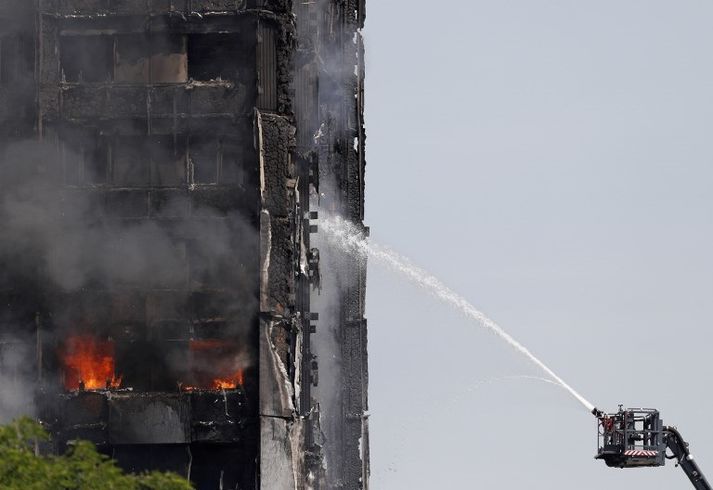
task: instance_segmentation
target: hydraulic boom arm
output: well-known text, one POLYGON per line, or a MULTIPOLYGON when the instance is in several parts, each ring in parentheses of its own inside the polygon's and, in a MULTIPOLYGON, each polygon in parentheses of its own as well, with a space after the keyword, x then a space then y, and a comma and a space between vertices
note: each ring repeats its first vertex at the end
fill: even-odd
POLYGON ((688 444, 683 439, 681 435, 675 427, 664 427, 666 446, 670 449, 673 455, 670 459, 675 458, 690 480, 695 488, 699 490, 712 490, 710 485, 705 478, 697 464, 689 452, 688 444))
POLYGON ((595 457, 604 461, 609 467, 624 468, 664 467, 666 460, 675 460, 684 471, 696 490, 713 490, 689 451, 689 446, 675 427, 664 426, 658 410, 649 408, 632 408, 624 409, 621 404, 618 412, 607 414, 595 408, 592 412, 598 419, 598 452, 595 457))

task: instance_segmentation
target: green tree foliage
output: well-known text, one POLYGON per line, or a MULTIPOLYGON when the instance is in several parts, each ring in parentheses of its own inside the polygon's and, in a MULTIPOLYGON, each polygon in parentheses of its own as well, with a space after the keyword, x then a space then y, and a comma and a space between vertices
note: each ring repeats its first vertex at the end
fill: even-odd
POLYGON ((49 435, 39 424, 29 418, 21 418, 6 426, 0 426, 0 488, 10 490, 181 490, 189 490, 193 488, 186 479, 176 474, 155 472, 140 475, 126 474, 107 456, 99 454, 92 443, 83 441, 73 443, 67 453, 61 456, 44 456, 38 454, 37 448, 40 444, 49 440, 49 435))

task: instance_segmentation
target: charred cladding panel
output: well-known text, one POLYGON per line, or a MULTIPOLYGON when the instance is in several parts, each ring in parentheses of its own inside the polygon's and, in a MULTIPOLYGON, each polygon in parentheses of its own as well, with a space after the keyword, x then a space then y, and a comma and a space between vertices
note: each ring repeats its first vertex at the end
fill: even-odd
MULTIPOLYGON (((319 358, 311 346, 317 315, 310 308, 319 281, 319 250, 311 244, 310 201, 328 167, 342 166, 340 186, 348 192, 339 209, 358 219, 363 186, 362 144, 357 154, 347 149, 355 137, 361 138, 360 88, 354 39, 364 15, 362 2, 262 0, 40 0, 0 2, 0 105, 9 109, 0 114, 1 193, 0 224, 0 380, 14 396, 0 396, 0 420, 25 413, 41 418, 54 433, 54 450, 61 452, 70 439, 89 439, 127 470, 165 469, 188 475, 199 488, 332 488, 320 472, 335 450, 350 456, 334 466, 349 488, 365 488, 368 474, 354 452, 365 426, 363 327, 355 327, 336 356, 346 361, 340 375, 349 385, 349 398, 340 398, 335 421, 350 419, 343 434, 331 434, 345 443, 321 447, 318 378, 319 358)), ((342 303, 349 306, 349 322, 363 317, 363 270, 354 270, 359 279, 342 303)))
POLYGON ((364 311, 366 272, 364 262, 329 244, 320 231, 318 218, 338 216, 363 229, 364 214, 365 136, 363 117, 364 54, 361 30, 365 17, 365 1, 350 0, 341 2, 318 0, 294 4, 299 39, 295 69, 297 136, 298 151, 310 168, 312 206, 311 237, 312 277, 318 284, 311 293, 311 309, 320 315, 308 327, 312 333, 310 342, 304 342, 303 369, 313 377, 308 397, 318 401, 318 416, 309 418, 308 445, 310 453, 317 456, 312 470, 323 488, 367 489, 369 479, 366 326, 364 311))

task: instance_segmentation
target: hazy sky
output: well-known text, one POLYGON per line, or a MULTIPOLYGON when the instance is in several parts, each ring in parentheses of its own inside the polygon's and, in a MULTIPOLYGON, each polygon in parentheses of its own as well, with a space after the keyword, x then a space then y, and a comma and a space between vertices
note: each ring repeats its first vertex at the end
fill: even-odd
MULTIPOLYGON (((489 0, 423 1, 369 0, 366 35, 368 64, 367 220, 375 240, 390 245, 436 275, 487 313, 602 409, 615 410, 618 404, 659 407, 666 423, 678 426, 704 470, 713 478, 712 370, 713 276, 713 2, 700 0, 489 0)), ((373 263, 369 271, 367 314, 369 322, 372 485, 374 489, 536 489, 569 490, 691 488, 683 472, 672 464, 662 469, 616 470, 592 459, 596 450, 596 422, 575 400, 551 384, 507 377, 541 374, 498 339, 373 263)))

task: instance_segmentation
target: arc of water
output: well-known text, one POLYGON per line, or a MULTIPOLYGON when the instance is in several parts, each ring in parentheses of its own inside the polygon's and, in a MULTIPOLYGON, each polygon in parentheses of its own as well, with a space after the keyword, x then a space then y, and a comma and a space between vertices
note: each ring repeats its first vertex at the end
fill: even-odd
POLYGON ((380 245, 366 238, 362 232, 348 222, 338 217, 330 217, 321 222, 323 230, 327 232, 329 238, 345 251, 374 259, 386 265, 442 301, 457 309, 468 318, 473 320, 496 335, 542 370, 570 394, 590 412, 595 411, 595 406, 569 385, 542 361, 495 322, 476 308, 464 298, 449 288, 433 275, 414 265, 407 259, 391 249, 380 245))

